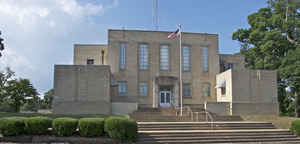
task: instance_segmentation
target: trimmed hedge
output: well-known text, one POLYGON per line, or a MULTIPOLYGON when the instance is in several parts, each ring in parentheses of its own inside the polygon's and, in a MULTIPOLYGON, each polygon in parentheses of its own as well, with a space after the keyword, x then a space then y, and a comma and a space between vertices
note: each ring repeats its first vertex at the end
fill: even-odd
POLYGON ((52 125, 52 131, 55 136, 71 136, 75 133, 77 128, 78 120, 76 119, 66 117, 64 118, 57 118, 53 120, 52 125))
POLYGON ((15 136, 20 135, 25 133, 25 122, 24 122, 26 118, 22 117, 8 117, 6 118, 2 118, 0 121, 0 133, 4 136, 15 136))
POLYGON ((104 121, 104 130, 111 138, 115 139, 124 140, 128 140, 135 141, 137 137, 137 124, 135 120, 131 119, 116 117, 110 117, 104 121))
POLYGON ((89 137, 93 137, 100 136, 104 134, 104 119, 102 118, 83 118, 79 120, 78 124, 79 132, 80 136, 89 137))
POLYGON ((300 136, 300 120, 296 120, 292 122, 290 129, 292 132, 298 136, 300 136))
POLYGON ((30 117, 32 118, 27 118, 25 121, 25 128, 26 134, 46 134, 48 132, 48 128, 51 128, 52 124, 52 119, 47 117, 30 117))

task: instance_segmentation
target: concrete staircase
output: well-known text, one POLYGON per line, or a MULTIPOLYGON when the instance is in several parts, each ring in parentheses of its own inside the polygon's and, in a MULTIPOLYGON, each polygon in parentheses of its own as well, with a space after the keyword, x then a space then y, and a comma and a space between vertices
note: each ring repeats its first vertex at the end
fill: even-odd
MULTIPOLYGON (((204 109, 198 108, 193 108, 188 111, 185 107, 183 110, 183 116, 178 116, 176 116, 176 112, 179 115, 179 109, 177 109, 173 107, 169 107, 167 108, 140 108, 136 111, 131 114, 130 115, 131 118, 135 119, 140 122, 183 122, 202 121, 210 121, 205 113, 204 109), (190 113, 191 110, 195 113, 190 113)), ((222 116, 211 113, 210 114, 212 117, 213 121, 243 121, 243 119, 239 116, 222 116)))
POLYGON ((268 142, 273 143, 277 142, 284 143, 300 143, 300 139, 293 135, 289 130, 283 129, 276 129, 272 123, 256 122, 244 122, 240 121, 240 122, 180 122, 138 122, 139 133, 139 137, 137 143, 179 143, 177 144, 184 143, 264 143, 268 142))
POLYGON ((299 144, 300 140, 288 130, 284 129, 277 129, 272 123, 260 122, 246 122, 239 116, 221 116, 211 113, 207 114, 202 108, 194 108, 184 109, 183 116, 178 116, 178 109, 170 107, 171 108, 140 108, 129 116, 139 121, 138 122, 139 137, 137 143, 170 143, 174 144, 191 143, 248 143, 252 144, 255 143, 263 144, 261 143, 282 144, 299 144), (210 120, 207 119, 207 115, 211 116, 210 120))

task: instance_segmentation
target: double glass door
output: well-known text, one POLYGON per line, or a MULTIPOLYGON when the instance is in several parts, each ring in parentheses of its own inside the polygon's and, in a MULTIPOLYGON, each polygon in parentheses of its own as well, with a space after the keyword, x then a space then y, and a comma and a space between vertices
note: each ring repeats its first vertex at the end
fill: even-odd
POLYGON ((167 107, 171 106, 171 91, 160 91, 160 106, 165 107, 167 107))

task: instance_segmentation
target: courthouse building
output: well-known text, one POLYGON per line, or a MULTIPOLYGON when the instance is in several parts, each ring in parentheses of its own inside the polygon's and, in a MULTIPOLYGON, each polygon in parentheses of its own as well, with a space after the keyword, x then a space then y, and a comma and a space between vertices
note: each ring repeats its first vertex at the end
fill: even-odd
MULTIPOLYGON (((167 39, 170 32, 160 31, 126 30, 108 30, 108 45, 80 44, 74 44, 74 65, 55 65, 54 80, 54 95, 53 112, 60 114, 119 114, 130 113, 142 107, 180 107, 180 89, 179 76, 180 48, 178 39, 167 39)), ((249 70, 244 67, 244 56, 237 54, 219 54, 219 39, 217 34, 198 33, 182 32, 182 82, 183 106, 197 106, 212 112, 231 115, 242 114, 278 114, 276 71, 260 70, 249 70)))

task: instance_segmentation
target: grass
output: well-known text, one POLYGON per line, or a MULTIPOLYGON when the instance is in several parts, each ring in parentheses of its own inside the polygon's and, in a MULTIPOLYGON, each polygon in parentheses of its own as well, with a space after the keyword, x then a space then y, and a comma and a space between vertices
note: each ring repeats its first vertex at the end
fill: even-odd
POLYGON ((292 121, 297 120, 299 120, 300 118, 290 117, 284 116, 268 115, 243 115, 241 116, 244 120, 249 121, 255 121, 266 122, 270 122, 274 124, 277 128, 285 129, 289 129, 292 122, 292 121))
POLYGON ((0 112, 0 118, 5 117, 26 117, 41 116, 45 116, 53 118, 61 117, 65 117, 80 118, 96 117, 99 118, 106 118, 110 116, 123 117, 128 117, 128 115, 112 115, 96 114, 88 114, 72 115, 59 114, 47 113, 36 112, 32 113, 16 113, 4 112, 0 112))

